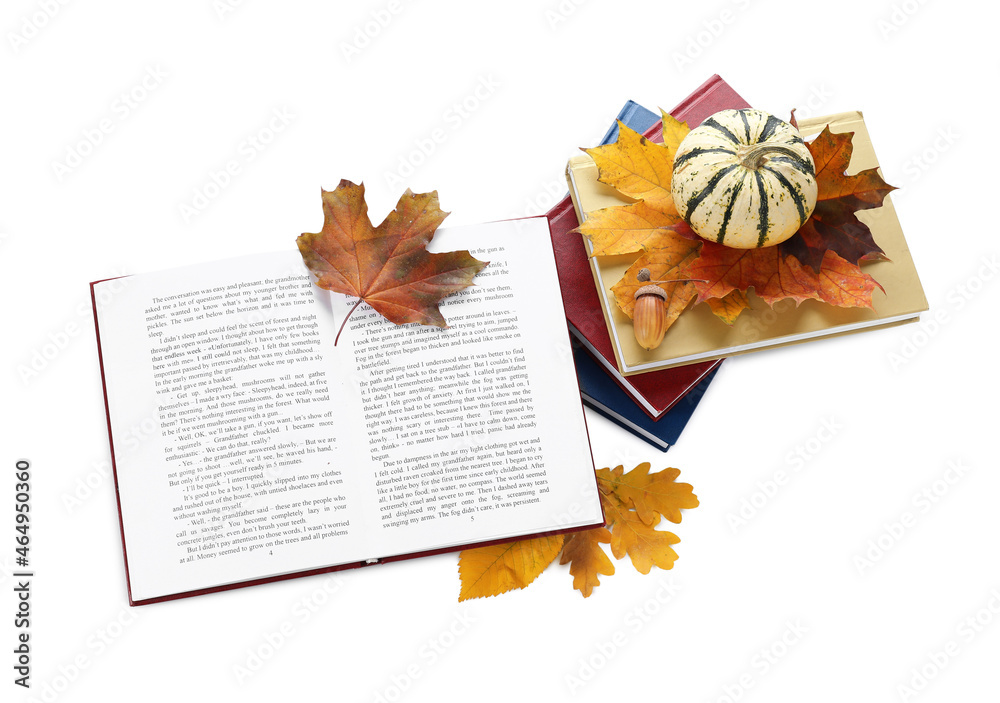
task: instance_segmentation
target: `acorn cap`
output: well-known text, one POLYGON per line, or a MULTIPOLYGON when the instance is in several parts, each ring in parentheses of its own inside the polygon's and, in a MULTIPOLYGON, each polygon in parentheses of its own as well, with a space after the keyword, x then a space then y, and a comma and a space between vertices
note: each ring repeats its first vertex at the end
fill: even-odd
POLYGON ((645 295, 658 295, 662 300, 666 301, 667 297, 666 293, 659 286, 651 284, 641 287, 635 292, 634 297, 636 300, 645 295))

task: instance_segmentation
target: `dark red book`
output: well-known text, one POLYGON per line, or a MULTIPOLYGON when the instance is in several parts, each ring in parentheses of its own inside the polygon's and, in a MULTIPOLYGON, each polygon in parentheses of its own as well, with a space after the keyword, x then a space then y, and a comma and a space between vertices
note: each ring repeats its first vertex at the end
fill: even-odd
MULTIPOLYGON (((716 360, 626 377, 618 371, 610 337, 606 326, 581 234, 571 232, 578 224, 570 196, 566 196, 546 214, 559 267, 560 286, 570 330, 609 374, 652 419, 659 419, 722 361, 716 360)), ((720 76, 715 75, 671 111, 673 118, 697 125, 712 114, 724 109, 750 107, 720 76)), ((655 141, 662 141, 662 125, 658 122, 645 132, 645 136, 655 141)))

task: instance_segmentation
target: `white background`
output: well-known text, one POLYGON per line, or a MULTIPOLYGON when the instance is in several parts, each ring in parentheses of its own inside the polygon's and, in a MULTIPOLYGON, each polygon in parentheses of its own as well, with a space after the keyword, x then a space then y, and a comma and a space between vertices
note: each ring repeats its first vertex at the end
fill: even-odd
POLYGON ((808 4, 773 0, 696 3, 510 0, 490 6, 469 2, 232 2, 145 3, 8 0, 1 11, 0 274, 4 331, 0 500, 0 560, 13 565, 13 462, 26 457, 33 463, 33 675, 30 696, 12 684, 14 583, 3 571, 0 642, 2 700, 99 701, 131 692, 145 700, 449 700, 660 698, 679 701, 998 700, 995 666, 1000 648, 996 440, 996 268, 995 219, 996 7, 910 0, 808 4), (451 555, 260 587, 137 609, 128 608, 88 288, 91 280, 282 248, 321 225, 320 192, 344 178, 366 182, 373 219, 380 220, 405 188, 438 190, 451 225, 539 213, 564 192, 563 167, 579 146, 595 145, 625 100, 671 108, 715 72, 755 106, 783 116, 862 109, 906 233, 932 310, 923 323, 735 358, 726 363, 678 444, 666 456, 588 412, 596 464, 678 466, 703 503, 672 528, 681 537, 676 568, 640 577, 626 561, 586 600, 573 590, 567 568, 554 565, 525 591, 458 605, 457 556, 451 555), (180 213, 231 159, 241 170, 192 217, 180 213), (277 110, 287 121, 262 150, 243 142, 267 127, 277 110), (745 525, 731 526, 745 499, 760 506, 745 525), (56 173, 72 149, 86 154, 70 173, 56 173), (780 470, 790 478, 767 498, 761 493, 780 470), (111 129, 90 149, 85 140, 102 122, 111 129), (128 108, 119 96, 134 91, 146 99, 128 108), (979 615, 978 631, 962 623, 979 615))

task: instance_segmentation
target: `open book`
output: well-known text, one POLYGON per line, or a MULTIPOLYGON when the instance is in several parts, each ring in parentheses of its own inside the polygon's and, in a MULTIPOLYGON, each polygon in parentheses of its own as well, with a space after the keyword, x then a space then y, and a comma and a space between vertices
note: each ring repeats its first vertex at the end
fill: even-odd
POLYGON ((451 328, 393 325, 365 305, 356 310, 335 347, 335 333, 356 299, 317 289, 295 249, 92 284, 130 601, 141 604, 272 580, 463 548, 474 545, 604 524, 546 219, 535 218, 440 230, 428 248, 433 251, 465 249, 491 264, 475 278, 476 285, 446 299, 440 307, 451 328))

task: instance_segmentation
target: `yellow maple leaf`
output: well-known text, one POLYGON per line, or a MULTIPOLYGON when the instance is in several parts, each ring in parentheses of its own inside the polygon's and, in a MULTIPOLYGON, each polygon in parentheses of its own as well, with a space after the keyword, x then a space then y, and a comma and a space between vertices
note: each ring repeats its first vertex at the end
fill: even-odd
POLYGON ((593 247, 591 256, 615 255, 633 253, 643 250, 649 240, 658 236, 662 229, 682 222, 682 218, 676 212, 666 213, 651 207, 642 201, 625 206, 605 208, 589 213, 584 223, 574 230, 583 234, 589 238, 593 247))
POLYGON ((664 213, 676 213, 671 192, 672 167, 677 145, 655 143, 619 122, 619 134, 617 142, 583 150, 593 158, 599 170, 598 180, 613 187, 625 196, 638 200, 643 200, 647 205, 664 213))
POLYGON ((633 508, 646 525, 652 526, 656 524, 660 516, 674 523, 681 522, 681 510, 697 507, 699 502, 690 484, 675 482, 681 471, 675 468, 669 468, 650 474, 650 463, 644 462, 626 473, 621 465, 611 469, 601 469, 597 474, 600 490, 605 494, 612 493, 626 506, 633 508))
POLYGON ((600 586, 599 575, 613 575, 615 571, 614 565, 601 547, 601 543, 611 543, 611 533, 604 527, 574 533, 566 537, 559 564, 570 564, 570 573, 574 578, 572 586, 586 598, 590 596, 596 586, 600 586))
POLYGON ((511 590, 526 588, 558 556, 563 546, 563 536, 557 535, 464 550, 460 553, 459 568, 461 585, 459 601, 501 594, 511 590))

